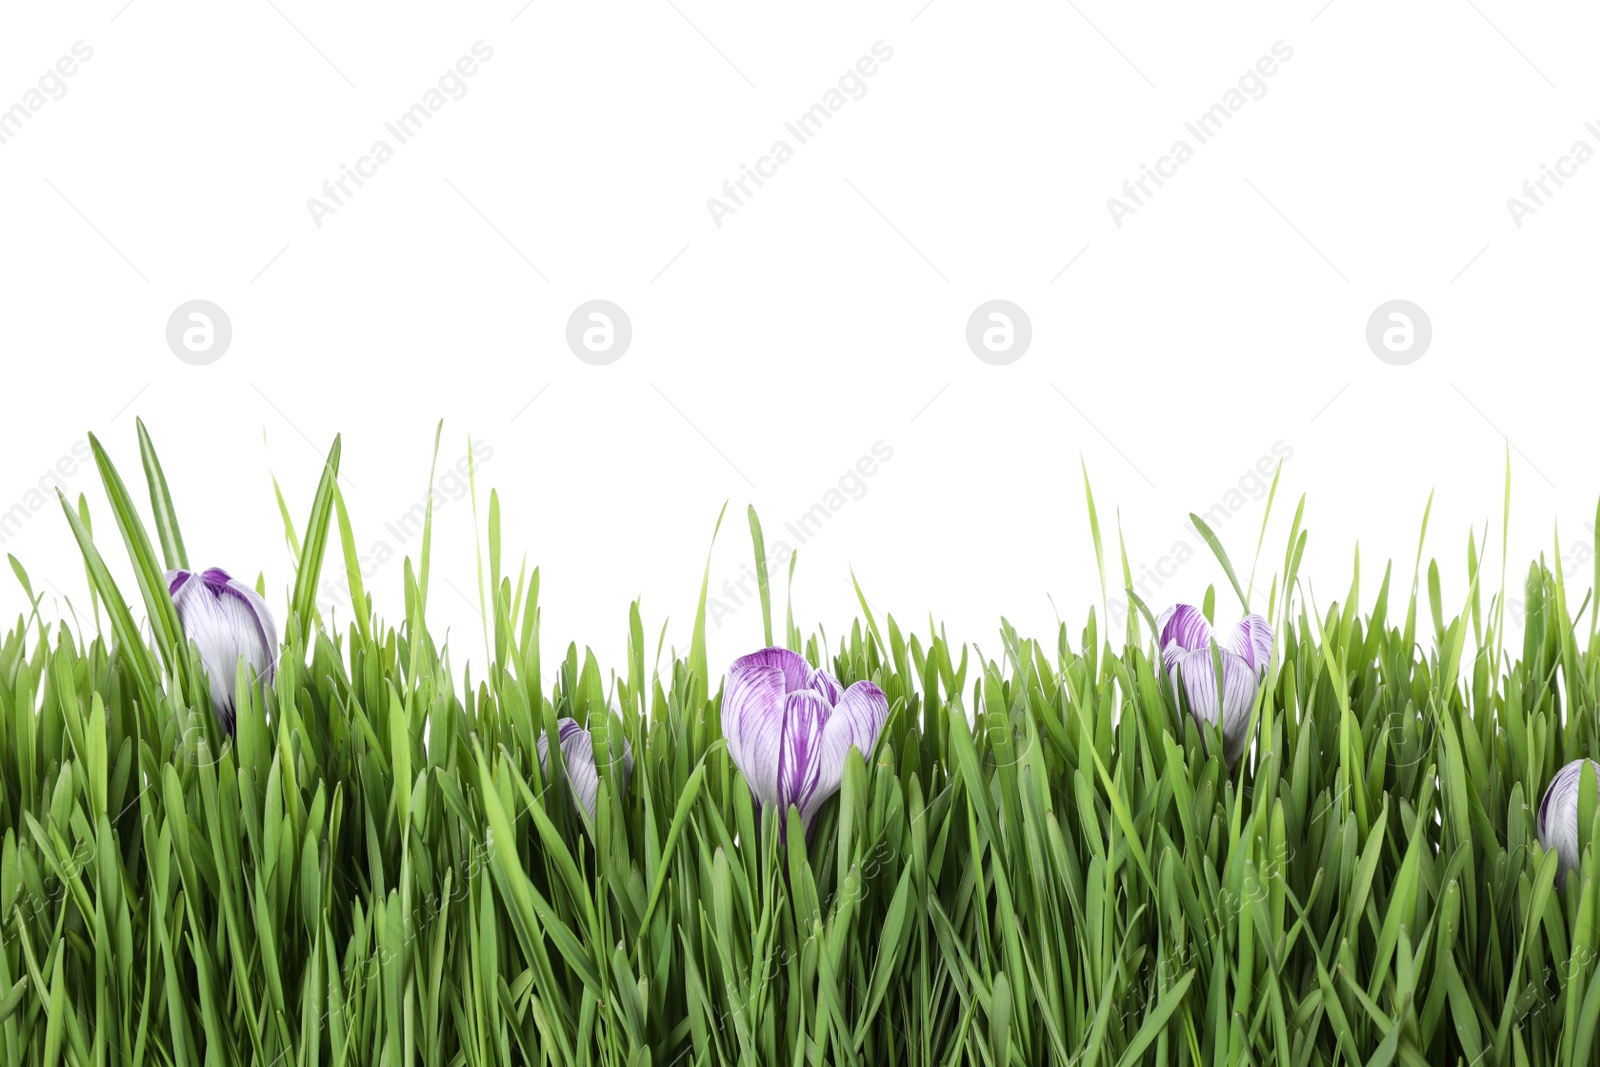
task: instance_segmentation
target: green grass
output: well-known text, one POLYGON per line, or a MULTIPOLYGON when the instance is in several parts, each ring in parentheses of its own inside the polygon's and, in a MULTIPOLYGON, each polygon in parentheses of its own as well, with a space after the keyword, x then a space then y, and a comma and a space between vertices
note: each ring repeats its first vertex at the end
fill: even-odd
MULTIPOLYGON (((1542 787, 1566 760, 1597 753, 1600 646, 1558 573, 1533 564, 1519 590, 1527 611, 1521 649, 1504 649, 1505 563, 1491 576, 1471 542, 1465 603, 1442 604, 1437 564, 1382 579, 1370 615, 1361 615, 1359 562, 1347 597, 1318 610, 1296 579, 1307 541, 1298 511, 1264 603, 1279 636, 1252 751, 1231 775, 1164 694, 1144 612, 1112 635, 1097 620, 1033 640, 1001 624, 994 657, 867 612, 837 644, 802 637, 791 617, 775 636, 846 681, 874 678, 892 703, 878 751, 852 761, 809 838, 757 817, 718 727, 722 664, 707 664, 703 597, 687 656, 666 657, 633 604, 626 665, 612 674, 575 645, 542 658, 537 573, 505 570, 497 498, 489 497, 483 579, 488 667, 461 679, 427 629, 428 553, 405 568, 405 620, 395 629, 363 610, 340 633, 324 628, 313 598, 325 554, 357 543, 336 488, 337 444, 299 537, 283 511, 299 571, 289 602, 274 604, 286 643, 273 687, 238 677, 239 736, 218 735, 196 653, 182 641, 160 572, 185 558, 177 512, 143 428, 139 440, 156 540, 104 450, 94 445, 109 506, 62 503, 97 599, 80 627, 21 617, 0 646, 0 1065, 847 1064, 1595 1063, 1600 912, 1592 854, 1564 890, 1532 827, 1542 787), (637 766, 624 800, 604 782, 591 826, 569 803, 557 757, 543 782, 534 740, 565 714, 591 725, 599 755, 629 739, 637 766), (101 557, 126 551, 139 588, 119 591, 101 557)), ((1579 806, 1585 841, 1600 836, 1592 790, 1579 806)), ((1210 537, 1238 600, 1250 589, 1210 537)), ((370 605, 351 566, 352 600, 370 605)))

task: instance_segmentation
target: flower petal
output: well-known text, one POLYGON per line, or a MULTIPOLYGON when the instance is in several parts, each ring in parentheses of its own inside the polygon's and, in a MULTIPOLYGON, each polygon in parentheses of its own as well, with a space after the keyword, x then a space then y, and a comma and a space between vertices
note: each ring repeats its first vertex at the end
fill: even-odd
MULTIPOLYGON (((1223 671, 1223 717, 1224 755, 1230 764, 1235 763, 1249 746, 1248 726, 1259 682, 1256 672, 1244 658, 1233 653, 1219 650, 1223 671)), ((1178 668, 1187 695, 1191 713, 1203 727, 1217 723, 1217 683, 1211 648, 1182 653, 1178 668)))
POLYGON ((236 628, 241 649, 255 674, 267 685, 273 680, 278 653, 277 633, 274 619, 266 602, 254 589, 237 580, 229 580, 219 598, 221 606, 236 628), (255 641, 248 640, 253 635, 255 641))
POLYGON ((780 800, 778 783, 785 708, 785 675, 782 667, 760 663, 746 656, 730 670, 722 700, 722 730, 727 740, 730 757, 744 776, 756 800, 763 805, 778 805, 780 800))
POLYGON ((808 826, 813 813, 840 787, 846 755, 852 747, 857 748, 865 759, 870 757, 888 716, 889 706, 886 696, 877 685, 869 681, 858 681, 844 692, 824 727, 822 742, 822 763, 820 784, 809 808, 802 811, 808 826))
POLYGON ((230 574, 221 568, 213 567, 205 570, 199 576, 207 587, 214 595, 221 596, 224 590, 233 580, 230 574))
POLYGON ((1274 637, 1272 629, 1265 618, 1258 614, 1249 614, 1230 632, 1224 647, 1243 658, 1251 667, 1259 672, 1265 672, 1269 662, 1274 637))
POLYGON ((1211 638, 1211 626, 1200 609, 1188 604, 1177 604, 1166 609, 1157 619, 1157 642, 1169 671, 1177 663, 1181 653, 1208 648, 1211 638))
POLYGON ((1581 856, 1578 816, 1578 803, 1582 769, 1586 764, 1600 776, 1600 764, 1592 760, 1579 759, 1569 762, 1554 775, 1541 802, 1536 822, 1537 835, 1546 849, 1553 848, 1559 853, 1562 875, 1578 866, 1581 856))
POLYGON ((272 683, 278 654, 277 631, 270 609, 254 589, 230 578, 224 570, 212 568, 198 574, 175 568, 164 575, 185 637, 196 644, 207 679, 213 709, 227 734, 235 733, 234 693, 237 668, 241 654, 252 671, 265 684, 272 683))
POLYGON ((838 680, 825 670, 819 668, 811 672, 807 687, 822 694, 830 707, 837 705, 844 691, 843 687, 838 680))
POLYGON ((207 677, 213 709, 226 731, 232 734, 234 721, 234 682, 240 651, 237 628, 203 581, 186 580, 178 584, 178 590, 173 599, 185 637, 196 645, 207 677))
POLYGON ((785 681, 785 691, 790 692, 809 687, 812 669, 805 659, 797 653, 784 648, 769 647, 736 659, 729 669, 730 678, 734 671, 751 666, 770 666, 779 668, 783 673, 785 681))
MULTIPOLYGON (((558 735, 562 753, 562 761, 574 804, 581 807, 593 819, 595 812, 598 777, 593 757, 591 737, 574 719, 564 718, 558 721, 558 735)), ((542 771, 548 775, 548 737, 541 732, 537 744, 542 771)))
MULTIPOLYGON (((558 736, 562 751, 562 759, 574 805, 581 806, 591 820, 595 819, 599 779, 593 752, 593 739, 590 732, 571 718, 563 718, 558 721, 558 736)), ((613 780, 619 783, 620 795, 625 796, 631 781, 633 762, 630 744, 624 739, 623 755, 620 761, 613 758, 613 780)), ((548 775, 548 738, 541 732, 536 744, 542 770, 548 775)))
POLYGON ((839 780, 836 773, 829 788, 824 778, 823 735, 831 710, 822 695, 812 690, 802 690, 786 695, 777 787, 780 827, 787 826, 787 809, 792 805, 800 809, 803 820, 808 811, 814 810, 819 792, 825 797, 838 788, 839 780))

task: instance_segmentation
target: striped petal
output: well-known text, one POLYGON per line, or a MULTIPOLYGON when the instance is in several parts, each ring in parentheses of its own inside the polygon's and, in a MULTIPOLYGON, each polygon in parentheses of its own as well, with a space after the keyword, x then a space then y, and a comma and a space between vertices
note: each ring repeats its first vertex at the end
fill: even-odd
MULTIPOLYGON (((792 805, 799 809, 803 818, 819 804, 818 794, 823 792, 824 780, 823 735, 831 710, 821 694, 811 690, 788 693, 786 697, 778 772, 778 800, 780 827, 786 827, 788 808, 792 805)), ((838 778, 832 781, 832 789, 838 789, 838 778)))
POLYGON ((830 708, 837 704, 843 695, 844 689, 837 679, 825 670, 819 668, 811 672, 808 682, 808 687, 822 695, 830 708))
POLYGON ((780 804, 779 773, 785 713, 785 673, 783 668, 746 657, 735 663, 728 676, 722 702, 722 727, 731 759, 744 776, 756 800, 763 805, 780 804))
POLYGON ((184 635, 196 645, 206 675, 213 710, 226 733, 234 733, 234 686, 237 666, 241 651, 239 640, 240 629, 205 583, 196 576, 183 577, 176 571, 168 575, 169 588, 177 588, 173 600, 184 635))
POLYGON ((1586 764, 1600 777, 1600 764, 1592 760, 1579 759, 1566 764, 1553 777, 1540 804, 1536 824, 1537 835, 1546 849, 1556 849, 1560 858, 1560 873, 1564 876, 1579 865, 1581 853, 1578 819, 1578 803, 1582 772, 1586 764))
POLYGON ((769 647, 739 658, 730 666, 730 675, 739 669, 754 666, 769 666, 778 668, 783 672, 786 692, 808 688, 813 670, 804 658, 791 650, 775 647, 769 647))
POLYGON ((844 692, 824 727, 822 741, 820 782, 809 808, 801 810, 807 826, 820 806, 839 789, 846 757, 852 747, 860 751, 864 759, 870 757, 887 718, 889 707, 886 696, 877 685, 869 681, 859 681, 844 692))
POLYGON ((278 651, 276 627, 265 601, 250 587, 235 580, 218 567, 197 574, 182 570, 169 571, 165 577, 185 636, 196 644, 207 679, 213 709, 226 733, 235 732, 235 678, 240 657, 265 685, 272 682, 278 651))
POLYGON ((231 575, 226 571, 220 568, 212 567, 205 570, 199 576, 202 581, 214 595, 220 596, 229 583, 233 581, 231 575))
POLYGON ((1208 648, 1211 638, 1211 626, 1200 609, 1188 604, 1178 604, 1167 608, 1157 619, 1158 644, 1167 667, 1170 671, 1181 657, 1182 653, 1208 648))
POLYGON ((1272 629, 1265 618, 1258 614, 1249 614, 1230 632, 1224 647, 1242 658, 1259 673, 1264 673, 1268 666, 1274 637, 1272 629))
MULTIPOLYGON (((574 805, 581 806, 591 820, 595 819, 599 779, 593 752, 592 735, 572 718, 563 718, 558 721, 558 736, 562 751, 562 759, 574 805)), ((619 798, 626 795, 631 779, 633 760, 630 743, 625 739, 621 760, 613 758, 613 781, 618 784, 619 798)), ((542 732, 535 744, 542 771, 548 775, 548 738, 542 732)))
MULTIPOLYGON (((1257 672, 1244 658, 1231 652, 1218 650, 1223 670, 1222 698, 1223 704, 1222 724, 1225 757, 1230 765, 1236 762, 1249 746, 1248 725, 1259 683, 1257 672)), ((1212 649, 1205 648, 1181 654, 1177 669, 1187 695, 1191 715, 1205 728, 1217 723, 1217 685, 1212 649)))
POLYGON ((743 774, 758 805, 776 807, 780 813, 780 834, 786 834, 788 807, 797 807, 807 829, 821 805, 839 789, 845 757, 851 746, 870 754, 889 711, 883 692, 871 682, 860 682, 846 690, 827 670, 811 668, 802 657, 785 649, 768 648, 736 660, 728 673, 722 704, 722 723, 731 759, 743 774))
POLYGON ((219 602, 238 633, 242 653, 258 677, 269 685, 274 675, 278 652, 275 622, 265 601, 254 589, 239 581, 230 579, 219 597, 219 602))

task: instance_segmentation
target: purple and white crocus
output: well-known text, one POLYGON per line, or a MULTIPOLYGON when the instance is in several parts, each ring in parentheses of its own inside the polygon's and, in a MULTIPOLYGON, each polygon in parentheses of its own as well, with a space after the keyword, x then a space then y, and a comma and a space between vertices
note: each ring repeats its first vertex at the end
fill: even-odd
POLYGON ((237 666, 241 655, 257 679, 270 686, 279 650, 274 619, 265 601, 255 590, 217 567, 197 573, 184 570, 170 570, 165 577, 184 635, 196 645, 208 680, 212 707, 224 731, 231 736, 235 731, 235 682, 237 666))
POLYGON ((846 689, 826 671, 812 668, 802 656, 783 648, 767 648, 735 660, 729 670, 722 700, 722 726, 731 757, 760 805, 778 809, 780 835, 786 835, 789 806, 796 806, 807 831, 821 805, 840 788, 846 756, 852 746, 869 757, 887 718, 890 707, 883 691, 871 681, 858 681, 846 689))
MULTIPOLYGON (((1222 727, 1225 757, 1231 766, 1243 755, 1249 745, 1248 726, 1257 691, 1268 667, 1274 635, 1265 617, 1250 613, 1234 627, 1215 635, 1222 667, 1222 727)), ((1158 643, 1167 674, 1182 681, 1191 713, 1203 728, 1217 724, 1218 687, 1212 649, 1213 629, 1199 608, 1181 603, 1165 610, 1157 620, 1158 643)))
MULTIPOLYGON (((574 806, 581 806, 592 822, 596 815, 599 778, 593 751, 593 740, 589 731, 572 718, 560 718, 557 724, 563 763, 574 806)), ((612 758, 613 782, 619 790, 619 798, 626 795, 631 779, 634 763, 631 746, 624 737, 624 748, 620 759, 612 758)), ((548 736, 542 732, 535 743, 542 772, 549 775, 548 736)))
POLYGON ((1578 814, 1579 793, 1582 773, 1586 765, 1597 777, 1596 785, 1600 787, 1600 764, 1593 760, 1579 759, 1567 763, 1552 778, 1539 807, 1536 823, 1536 831, 1542 845, 1547 849, 1555 849, 1559 856, 1561 877, 1557 882, 1564 884, 1565 875, 1579 866, 1582 848, 1578 814))

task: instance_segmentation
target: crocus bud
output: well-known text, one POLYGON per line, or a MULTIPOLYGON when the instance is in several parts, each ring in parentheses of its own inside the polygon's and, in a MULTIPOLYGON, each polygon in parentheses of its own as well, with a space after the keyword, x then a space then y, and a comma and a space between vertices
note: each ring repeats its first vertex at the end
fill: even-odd
POLYGON ((778 808, 780 834, 786 834, 788 807, 797 806, 806 830, 823 803, 840 789, 846 755, 852 746, 868 757, 889 714, 886 694, 874 683, 860 680, 847 689, 825 671, 812 668, 802 656, 783 648, 768 648, 735 660, 729 671, 722 701, 722 725, 732 760, 741 771, 758 803, 778 808))
MULTIPOLYGON (((1216 635, 1222 670, 1222 727, 1225 757, 1230 765, 1238 761, 1249 746, 1248 726, 1257 691, 1268 667, 1274 635, 1265 618, 1251 613, 1231 629, 1216 635)), ((1214 726, 1218 718, 1218 687, 1212 649, 1213 630, 1202 612, 1192 605, 1181 604, 1168 608, 1157 620, 1157 640, 1168 675, 1182 680, 1191 713, 1201 726, 1214 726)))
MULTIPOLYGON (((560 718, 557 723, 563 762, 574 805, 580 805, 591 820, 595 819, 599 781, 593 750, 593 741, 590 732, 571 718, 560 718)), ((621 759, 612 753, 613 782, 620 798, 626 796, 634 764, 630 743, 624 738, 621 759)), ((535 743, 542 772, 548 775, 548 737, 542 732, 535 743)))
POLYGON ((1581 854, 1580 832, 1589 828, 1579 826, 1578 806, 1582 772, 1586 765, 1597 777, 1596 785, 1600 785, 1600 764, 1593 760, 1581 759, 1569 762, 1554 775, 1541 801, 1536 822, 1536 831, 1543 847, 1557 851, 1560 861, 1559 884, 1563 884, 1567 873, 1578 867, 1581 854))
POLYGON ((262 684, 271 684, 278 652, 277 634, 274 620, 264 600, 253 589, 216 567, 197 573, 184 570, 168 571, 166 579, 185 637, 196 644, 208 681, 213 710, 222 727, 231 737, 235 732, 235 675, 241 655, 262 684))

